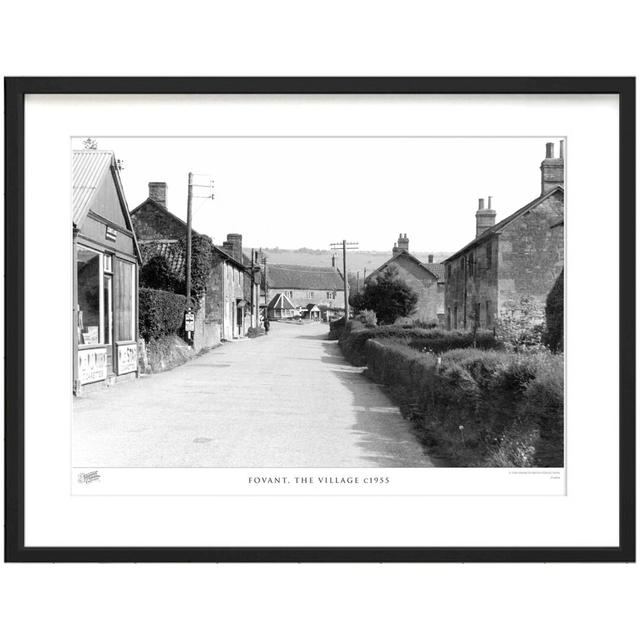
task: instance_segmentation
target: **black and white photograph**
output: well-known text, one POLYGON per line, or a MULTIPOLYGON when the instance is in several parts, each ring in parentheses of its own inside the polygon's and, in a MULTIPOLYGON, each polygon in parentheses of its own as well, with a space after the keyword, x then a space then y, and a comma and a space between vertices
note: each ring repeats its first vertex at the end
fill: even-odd
POLYGON ((564 315, 565 169, 571 150, 563 137, 275 136, 253 137, 104 137, 89 135, 71 139, 72 180, 69 219, 73 234, 73 371, 72 463, 82 484, 96 480, 98 469, 121 468, 345 468, 564 468, 564 315))

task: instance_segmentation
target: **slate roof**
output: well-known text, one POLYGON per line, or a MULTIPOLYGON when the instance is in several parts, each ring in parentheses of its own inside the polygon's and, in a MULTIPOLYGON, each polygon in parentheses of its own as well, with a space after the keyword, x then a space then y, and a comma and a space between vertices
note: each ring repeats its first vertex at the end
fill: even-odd
POLYGON ((267 307, 270 309, 278 308, 276 309, 294 309, 296 308, 286 295, 279 293, 272 298, 267 307))
POLYGON ((343 280, 340 274, 332 267, 315 267, 296 265, 283 265, 267 264, 267 273, 268 287, 272 289, 292 289, 315 290, 338 290, 343 288, 343 280))
POLYGON ((558 186, 546 193, 539 196, 496 224, 485 231, 479 236, 475 238, 442 262, 445 264, 451 260, 456 258, 469 249, 481 243, 485 240, 499 232, 505 227, 519 217, 531 209, 536 206, 556 192, 560 192, 564 193, 564 187, 558 186))

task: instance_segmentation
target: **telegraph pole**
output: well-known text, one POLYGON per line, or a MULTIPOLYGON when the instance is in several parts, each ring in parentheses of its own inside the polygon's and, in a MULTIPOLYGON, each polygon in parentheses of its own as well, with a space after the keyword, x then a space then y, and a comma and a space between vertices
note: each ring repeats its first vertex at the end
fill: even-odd
POLYGON ((188 188, 187 211, 187 225, 186 248, 186 298, 187 310, 189 310, 191 306, 190 302, 191 292, 191 265, 192 243, 192 210, 193 188, 193 176, 192 172, 189 172, 188 177, 188 188))
POLYGON ((345 310, 345 320, 346 322, 349 318, 348 283, 347 272, 347 251, 358 249, 358 242, 349 242, 344 240, 340 243, 333 243, 329 246, 333 249, 342 248, 343 256, 343 280, 344 288, 345 310))
POLYGON ((264 266, 264 293, 265 309, 265 313, 267 313, 266 308, 268 304, 268 281, 267 276, 268 270, 267 261, 267 257, 268 256, 264 255, 262 262, 264 266))

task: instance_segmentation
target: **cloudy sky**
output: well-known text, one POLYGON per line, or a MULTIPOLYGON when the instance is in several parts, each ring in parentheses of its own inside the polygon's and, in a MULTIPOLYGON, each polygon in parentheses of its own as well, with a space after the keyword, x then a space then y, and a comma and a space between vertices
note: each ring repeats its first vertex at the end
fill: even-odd
MULTIPOLYGON (((99 149, 111 149, 124 164, 122 180, 130 209, 148 197, 148 181, 168 182, 168 209, 183 220, 186 216, 188 171, 196 172, 195 182, 205 184, 213 178, 215 199, 195 198, 193 206, 193 229, 211 236, 220 243, 228 233, 242 233, 244 246, 328 249, 329 243, 343 240, 358 241, 362 250, 389 250, 400 232, 409 235, 411 251, 452 252, 474 237, 477 204, 480 197, 492 196, 498 221, 540 194, 540 165, 545 153, 545 142, 559 140, 550 138, 248 138, 97 138, 99 149)), ((73 148, 82 148, 82 139, 74 139, 73 148)), ((196 188, 195 195, 207 195, 207 189, 196 188)))

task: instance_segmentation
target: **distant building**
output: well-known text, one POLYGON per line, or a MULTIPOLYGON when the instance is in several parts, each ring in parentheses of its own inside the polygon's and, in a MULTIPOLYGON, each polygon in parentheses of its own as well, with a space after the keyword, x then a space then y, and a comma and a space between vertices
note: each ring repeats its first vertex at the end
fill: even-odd
POLYGON ((89 387, 102 385, 137 376, 138 366, 137 340, 138 336, 138 272, 141 258, 113 151, 83 150, 73 152, 72 175, 72 200, 74 267, 73 291, 74 295, 73 387, 76 394, 89 387))
POLYGON ((288 319, 295 317, 297 313, 297 309, 286 295, 282 293, 277 293, 270 301, 267 307, 269 319, 275 320, 288 319))
POLYGON ((409 240, 406 234, 400 234, 397 243, 393 245, 392 257, 371 273, 365 280, 365 285, 373 277, 381 273, 391 265, 397 267, 400 277, 418 294, 418 301, 415 312, 411 315, 415 319, 437 325, 442 325, 444 321, 444 265, 433 262, 433 255, 429 255, 428 262, 424 263, 409 252, 409 240))
POLYGON ((266 270, 267 295, 271 302, 278 294, 284 295, 291 303, 297 311, 297 315, 301 315, 308 304, 315 304, 322 310, 328 311, 337 310, 344 310, 344 285, 342 275, 333 267, 315 267, 296 265, 276 265, 268 264, 266 270))
POLYGON ((564 218, 564 149, 561 141, 559 157, 554 157, 554 144, 549 142, 546 147, 546 156, 541 165, 541 195, 496 224, 496 212, 492 209, 489 197, 486 209, 484 199, 480 199, 476 217, 476 238, 445 260, 445 301, 447 325, 451 329, 492 328, 507 302, 518 304, 523 297, 532 298, 542 306, 563 268, 564 228, 561 223, 564 218))
MULTIPOLYGON (((198 313, 196 317, 196 328, 200 330, 202 347, 210 346, 222 339, 229 340, 247 335, 249 328, 259 326, 259 299, 260 275, 259 258, 252 249, 250 257, 245 254, 242 245, 242 234, 229 234, 222 245, 212 245, 213 253, 205 293, 200 303, 205 312, 201 324, 198 313)), ((144 264, 157 255, 163 256, 178 279, 184 279, 186 257, 185 252, 186 222, 171 213, 166 207, 167 185, 162 182, 149 182, 149 197, 132 211, 131 215, 140 245, 144 264)), ((201 235, 192 229, 192 235, 194 239, 201 235)))

